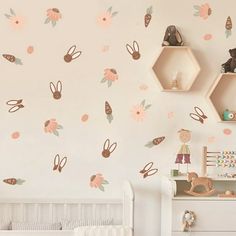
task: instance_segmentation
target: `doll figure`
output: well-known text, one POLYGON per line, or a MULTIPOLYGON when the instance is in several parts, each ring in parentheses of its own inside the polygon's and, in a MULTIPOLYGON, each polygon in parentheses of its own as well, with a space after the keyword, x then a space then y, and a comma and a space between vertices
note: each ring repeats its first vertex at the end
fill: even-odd
POLYGON ((188 170, 188 164, 191 164, 190 157, 190 151, 189 146, 185 143, 188 143, 190 141, 191 137, 191 131, 183 129, 182 129, 178 131, 179 135, 179 138, 182 143, 182 144, 178 153, 176 159, 175 163, 178 164, 178 168, 180 164, 187 164, 187 172, 188 170), (184 159, 184 163, 183 162, 184 159))

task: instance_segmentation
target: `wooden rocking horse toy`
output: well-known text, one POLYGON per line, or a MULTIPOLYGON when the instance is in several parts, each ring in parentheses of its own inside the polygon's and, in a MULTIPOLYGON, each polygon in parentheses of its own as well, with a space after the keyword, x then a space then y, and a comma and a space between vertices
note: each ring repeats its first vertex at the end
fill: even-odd
POLYGON ((198 177, 197 173, 193 172, 188 172, 187 177, 187 182, 191 182, 191 186, 190 190, 184 192, 186 193, 193 196, 209 196, 213 195, 216 191, 217 190, 213 189, 213 183, 211 179, 206 177, 198 177), (205 188, 205 192, 196 192, 194 191, 197 186, 203 186, 205 188))

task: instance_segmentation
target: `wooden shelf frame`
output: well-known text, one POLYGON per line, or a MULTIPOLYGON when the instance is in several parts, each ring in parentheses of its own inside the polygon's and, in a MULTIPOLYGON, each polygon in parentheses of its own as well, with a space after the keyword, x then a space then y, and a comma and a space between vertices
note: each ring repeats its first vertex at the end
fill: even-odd
POLYGON ((152 70, 158 85, 162 91, 167 92, 185 92, 190 90, 194 82, 198 76, 201 70, 200 66, 191 48, 187 46, 167 46, 162 48, 159 55, 153 64, 152 70), (180 87, 179 89, 171 89, 171 83, 176 73, 177 73, 177 80, 180 87))
POLYGON ((224 121, 223 118, 223 113, 225 109, 229 109, 231 111, 236 111, 235 88, 236 90, 236 73, 221 73, 216 79, 212 85, 206 96, 208 102, 210 107, 212 108, 213 113, 216 118, 218 122, 229 123, 236 123, 236 121, 224 121))

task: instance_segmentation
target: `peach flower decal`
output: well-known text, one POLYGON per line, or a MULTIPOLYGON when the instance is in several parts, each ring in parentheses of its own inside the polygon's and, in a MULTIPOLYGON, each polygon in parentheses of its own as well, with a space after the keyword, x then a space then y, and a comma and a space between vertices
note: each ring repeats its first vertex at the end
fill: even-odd
POLYGON ((101 83, 107 83, 108 87, 111 87, 112 83, 116 81, 117 79, 118 81, 118 75, 116 70, 112 68, 110 69, 108 68, 104 70, 104 76, 101 81, 101 83))
POLYGON ((106 28, 110 26, 112 22, 112 18, 118 14, 118 12, 112 12, 112 7, 111 7, 107 9, 107 11, 98 16, 97 21, 98 25, 102 27, 102 28, 106 28))
POLYGON ((197 11, 194 13, 194 16, 199 16, 205 20, 212 14, 212 10, 209 5, 210 4, 206 3, 202 5, 194 5, 194 9, 197 11))
POLYGON ((47 12, 47 17, 44 23, 47 24, 51 22, 52 26, 55 27, 58 21, 58 20, 62 18, 62 16, 59 10, 60 9, 54 8, 50 8, 52 9, 48 9, 47 12))
POLYGON ((17 16, 15 12, 11 7, 10 10, 10 14, 5 14, 5 16, 8 20, 9 18, 9 22, 12 28, 17 30, 22 29, 25 23, 25 22, 24 18, 18 15, 17 16))
POLYGON ((131 115, 133 119, 139 122, 142 122, 144 119, 146 115, 146 110, 150 108, 151 106, 151 104, 145 105, 145 100, 144 100, 141 102, 142 103, 134 106, 133 107, 131 111, 131 115))
POLYGON ((47 133, 52 133, 57 136, 59 136, 58 128, 59 129, 63 129, 63 127, 57 123, 56 119, 49 119, 51 120, 47 120, 44 124, 44 131, 47 133))
POLYGON ((92 175, 90 179, 90 187, 98 188, 102 191, 104 191, 105 190, 103 185, 109 184, 110 183, 106 180, 104 178, 102 175, 103 174, 97 173, 96 175, 92 175))

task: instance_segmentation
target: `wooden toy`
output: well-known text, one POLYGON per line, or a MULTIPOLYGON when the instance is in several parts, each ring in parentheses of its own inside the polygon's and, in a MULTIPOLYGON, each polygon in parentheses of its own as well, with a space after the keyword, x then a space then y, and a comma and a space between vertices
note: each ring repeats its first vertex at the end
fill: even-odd
POLYGON ((197 173, 193 172, 189 172, 187 175, 187 181, 190 182, 191 182, 191 186, 190 190, 186 191, 183 191, 186 193, 193 196, 209 196, 213 195, 216 191, 217 190, 213 189, 213 183, 211 179, 206 177, 198 177, 197 173), (196 192, 194 191, 197 186, 203 186, 205 188, 205 192, 196 192))
MULTIPOLYGON (((234 168, 236 167, 236 151, 224 151, 220 152, 216 151, 217 152, 212 151, 208 151, 206 146, 204 146, 203 149, 203 154, 201 164, 201 175, 203 176, 207 176, 207 167, 234 168)), ((224 174, 223 176, 227 177, 228 179, 229 177, 234 178, 235 176, 235 174, 224 174)))
POLYGON ((189 147, 186 143, 190 141, 191 137, 191 131, 184 129, 182 129, 178 131, 179 135, 179 138, 182 143, 182 144, 177 155, 175 163, 178 164, 178 170, 180 170, 180 164, 183 164, 183 158, 184 160, 184 164, 186 164, 187 166, 187 171, 188 173, 188 164, 190 164, 191 163, 190 158, 190 152, 189 147))

